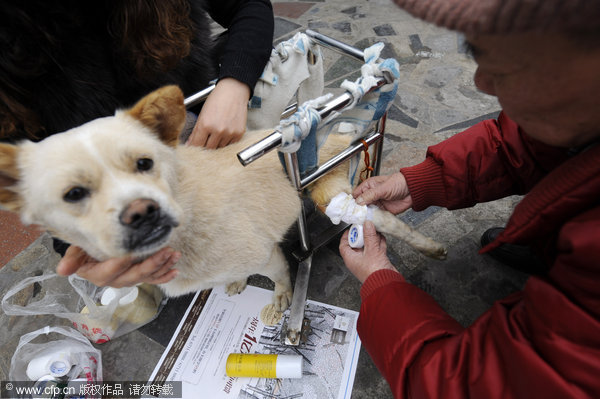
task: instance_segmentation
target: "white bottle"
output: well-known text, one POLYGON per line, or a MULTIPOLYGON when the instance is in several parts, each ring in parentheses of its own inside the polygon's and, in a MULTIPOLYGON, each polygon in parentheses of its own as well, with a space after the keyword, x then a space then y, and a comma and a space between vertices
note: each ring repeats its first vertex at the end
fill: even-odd
POLYGON ((31 359, 27 366, 26 373, 28 377, 33 381, 37 381, 44 376, 49 375, 53 377, 63 377, 69 372, 73 364, 73 360, 70 352, 62 350, 58 350, 56 351, 48 351, 41 353, 38 357, 31 359))

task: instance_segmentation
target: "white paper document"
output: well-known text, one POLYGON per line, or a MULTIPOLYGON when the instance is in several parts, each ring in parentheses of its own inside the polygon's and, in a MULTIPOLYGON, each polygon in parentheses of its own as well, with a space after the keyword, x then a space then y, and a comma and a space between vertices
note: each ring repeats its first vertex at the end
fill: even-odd
POLYGON ((221 287, 199 293, 195 296, 173 337, 152 374, 150 382, 182 381, 183 398, 245 398, 268 399, 276 398, 335 399, 350 398, 361 344, 356 331, 357 312, 308 300, 305 309, 305 318, 310 320, 310 331, 306 337, 306 342, 297 347, 283 345, 281 330, 289 310, 284 313, 284 317, 274 326, 266 326, 261 319, 261 310, 271 303, 272 291, 248 285, 241 294, 229 297, 221 287), (225 373, 227 356, 231 353, 257 353, 299 355, 303 356, 303 377, 298 379, 241 378, 229 377, 225 373))

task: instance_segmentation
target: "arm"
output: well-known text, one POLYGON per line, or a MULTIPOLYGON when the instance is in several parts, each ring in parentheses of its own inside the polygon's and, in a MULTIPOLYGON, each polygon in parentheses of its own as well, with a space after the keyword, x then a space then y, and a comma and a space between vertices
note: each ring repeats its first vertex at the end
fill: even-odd
POLYGON ((204 146, 208 148, 218 148, 240 140, 245 131, 247 119, 247 105, 253 89, 271 54, 274 24, 271 3, 265 0, 234 0, 218 1, 214 0, 210 2, 208 11, 214 20, 228 29, 226 39, 220 53, 220 69, 216 86, 206 101, 187 144, 204 146))
POLYGON ((597 375, 600 370, 598 351, 598 336, 593 333, 598 319, 592 319, 587 311, 565 297, 555 286, 537 277, 530 278, 524 291, 512 295, 496 303, 472 325, 464 329, 438 306, 428 294, 386 271, 379 271, 370 276, 361 289, 362 303, 357 327, 361 341, 382 374, 388 382, 395 397, 458 398, 524 398, 528 397, 567 398, 595 398, 600 391, 597 375))
POLYGON ((588 302, 575 302, 556 284, 544 278, 531 277, 522 292, 518 292, 496 303, 468 328, 463 328, 439 306, 431 296, 408 282, 385 259, 385 245, 381 245, 382 239, 373 238, 365 232, 365 251, 355 250, 349 247, 344 236, 340 244, 340 252, 350 271, 364 283, 360 293, 362 300, 357 329, 363 345, 379 370, 388 382, 395 398, 414 397, 432 398, 522 398, 526 397, 577 398, 597 397, 600 387, 597 376, 600 371, 600 364, 597 314, 592 310, 598 298, 593 289, 597 286, 597 268, 591 259, 598 259, 597 246, 588 245, 594 240, 592 235, 583 233, 569 239, 582 250, 577 257, 579 263, 586 264, 587 275, 573 278, 572 267, 574 254, 570 253, 559 256, 550 277, 566 287, 579 279, 575 291, 588 302))
POLYGON ((222 26, 228 29, 226 42, 223 47, 219 59, 221 66, 218 77, 220 79, 231 77, 245 84, 252 90, 261 75, 270 56, 273 45, 274 19, 271 3, 267 0, 209 0, 208 11, 211 17, 222 26))
POLYGON ((420 164, 400 169, 407 181, 415 210, 422 210, 432 205, 442 206, 451 209, 462 208, 516 194, 524 194, 552 169, 566 158, 566 149, 554 148, 533 140, 526 136, 513 121, 502 112, 497 120, 486 120, 428 149, 426 160, 420 164))

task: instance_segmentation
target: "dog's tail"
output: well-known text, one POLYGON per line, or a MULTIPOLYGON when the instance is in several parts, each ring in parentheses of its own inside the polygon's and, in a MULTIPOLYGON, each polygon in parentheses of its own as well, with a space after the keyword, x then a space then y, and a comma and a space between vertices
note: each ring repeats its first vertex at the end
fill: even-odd
POLYGON ((446 258, 447 254, 447 250, 444 246, 430 238, 413 229, 407 224, 390 212, 379 208, 373 208, 372 215, 372 221, 377 231, 381 233, 388 234, 404 241, 412 247, 425 255, 433 258, 442 260, 446 258))

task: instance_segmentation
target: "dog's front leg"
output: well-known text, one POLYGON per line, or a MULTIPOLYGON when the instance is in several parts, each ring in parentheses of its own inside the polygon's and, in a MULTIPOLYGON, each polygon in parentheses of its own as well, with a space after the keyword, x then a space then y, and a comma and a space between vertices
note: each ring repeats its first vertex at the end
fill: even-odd
POLYGON ((245 279, 237 281, 234 282, 226 285, 225 291, 229 296, 233 296, 234 295, 239 294, 244 291, 247 285, 247 278, 245 278, 245 279))
POLYGON ((261 273, 262 274, 270 278, 275 284, 274 292, 272 300, 275 310, 282 312, 288 308, 292 300, 292 289, 289 271, 289 266, 279 246, 276 244, 270 257, 269 261, 261 273))

